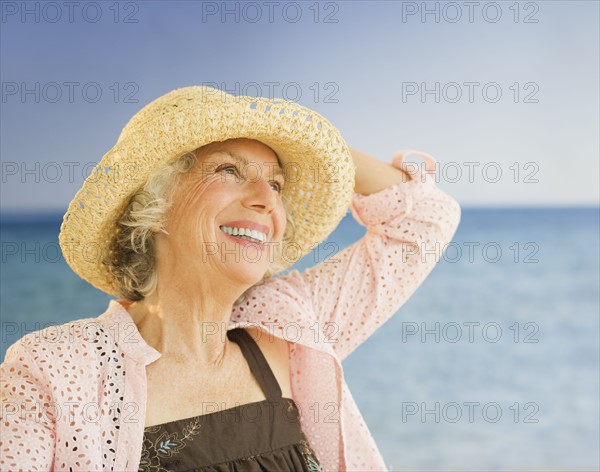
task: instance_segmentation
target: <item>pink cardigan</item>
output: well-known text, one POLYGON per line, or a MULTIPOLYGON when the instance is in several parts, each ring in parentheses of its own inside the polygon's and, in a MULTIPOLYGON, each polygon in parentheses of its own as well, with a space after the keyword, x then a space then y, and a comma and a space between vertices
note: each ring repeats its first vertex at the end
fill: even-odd
MULTIPOLYGON (((403 163, 401 154, 394 158, 393 164, 410 172, 413 179, 367 196, 355 194, 350 207, 353 217, 368 230, 360 240, 331 257, 336 261, 325 261, 301 273, 295 270, 253 288, 247 301, 233 309, 229 327, 255 325, 292 342, 289 353, 292 394, 300 409, 302 428, 325 471, 381 471, 387 468, 344 379, 341 361, 385 322, 408 300, 441 258, 444 247, 454 235, 460 220, 460 207, 456 201, 437 187, 433 179, 434 159, 425 154, 411 151, 422 156, 427 164, 425 173, 403 163)), ((128 313, 118 301, 112 300, 104 313, 96 318, 86 318, 26 334, 9 348, 1 368, 2 420, 0 470, 113 471, 139 471, 146 407, 146 366, 162 355, 144 341, 128 313)))

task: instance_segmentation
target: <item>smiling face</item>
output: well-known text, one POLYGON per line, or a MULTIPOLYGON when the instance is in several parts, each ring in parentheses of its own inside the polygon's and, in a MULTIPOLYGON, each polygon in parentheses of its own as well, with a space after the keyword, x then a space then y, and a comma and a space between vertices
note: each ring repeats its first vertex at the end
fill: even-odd
POLYGON ((182 176, 180 183, 173 196, 173 204, 167 215, 166 231, 169 235, 157 234, 157 266, 167 264, 175 266, 179 277, 212 277, 216 280, 238 282, 245 285, 252 285, 261 280, 273 259, 273 245, 281 244, 286 226, 286 216, 281 193, 285 182, 278 158, 271 148, 258 141, 243 138, 228 140, 221 143, 213 143, 197 152, 198 160, 194 168, 182 176))

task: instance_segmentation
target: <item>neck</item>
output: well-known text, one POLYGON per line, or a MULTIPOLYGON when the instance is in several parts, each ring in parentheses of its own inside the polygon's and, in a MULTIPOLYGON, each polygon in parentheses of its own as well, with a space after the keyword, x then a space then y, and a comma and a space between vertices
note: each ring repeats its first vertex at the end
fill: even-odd
POLYGON ((231 285, 220 288, 196 284, 192 287, 179 283, 175 286, 163 283, 150 295, 140 301, 130 303, 126 308, 132 317, 141 335, 148 344, 161 353, 161 359, 181 363, 192 363, 205 368, 220 367, 223 363, 228 350, 229 341, 227 337, 227 331, 234 302, 246 288, 233 289, 231 285))

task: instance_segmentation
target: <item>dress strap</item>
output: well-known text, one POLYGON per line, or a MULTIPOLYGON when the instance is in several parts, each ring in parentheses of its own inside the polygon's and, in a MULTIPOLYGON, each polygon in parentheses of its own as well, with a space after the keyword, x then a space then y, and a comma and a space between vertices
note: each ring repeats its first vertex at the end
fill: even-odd
POLYGON ((250 369, 261 387, 267 399, 271 401, 275 401, 282 398, 282 391, 273 372, 259 347, 251 335, 244 328, 236 328, 227 331, 227 335, 229 339, 239 345, 245 358, 249 365, 250 369))

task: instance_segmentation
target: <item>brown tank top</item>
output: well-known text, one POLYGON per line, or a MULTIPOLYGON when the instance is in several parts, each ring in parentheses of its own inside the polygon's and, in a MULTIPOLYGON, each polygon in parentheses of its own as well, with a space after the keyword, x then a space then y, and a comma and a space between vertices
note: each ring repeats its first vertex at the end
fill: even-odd
POLYGON ((278 472, 295 471, 318 472, 323 471, 300 426, 298 407, 293 399, 282 397, 282 391, 262 352, 250 334, 241 327, 227 331, 228 338, 239 345, 243 354, 265 395, 266 399, 207 414, 146 427, 144 431, 144 439, 139 471, 150 472, 166 471, 181 472, 250 472, 269 471, 278 472))

